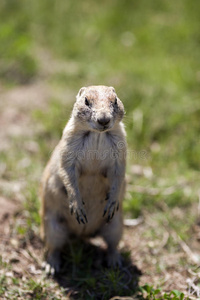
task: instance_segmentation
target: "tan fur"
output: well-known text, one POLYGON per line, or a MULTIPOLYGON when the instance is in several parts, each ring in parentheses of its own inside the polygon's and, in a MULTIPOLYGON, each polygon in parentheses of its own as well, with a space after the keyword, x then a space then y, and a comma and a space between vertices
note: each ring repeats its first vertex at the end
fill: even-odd
POLYGON ((70 235, 74 234, 80 238, 92 236, 97 233, 102 236, 108 245, 108 263, 114 265, 119 262, 119 255, 117 251, 117 246, 122 234, 122 201, 124 196, 125 184, 126 145, 124 125, 121 121, 124 113, 124 108, 122 103, 116 94, 114 88, 103 86, 89 86, 91 87, 81 88, 77 96, 72 113, 71 117, 63 131, 63 135, 59 143, 55 149, 47 165, 42 178, 41 191, 41 197, 42 201, 41 210, 42 221, 41 234, 45 241, 48 251, 48 261, 53 268, 58 272, 60 263, 59 252, 70 239, 70 235))

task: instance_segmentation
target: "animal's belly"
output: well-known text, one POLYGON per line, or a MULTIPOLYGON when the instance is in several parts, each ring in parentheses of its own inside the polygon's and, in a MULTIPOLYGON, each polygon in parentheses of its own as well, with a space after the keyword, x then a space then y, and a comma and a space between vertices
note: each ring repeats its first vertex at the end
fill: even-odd
POLYGON ((82 199, 84 203, 84 207, 86 212, 88 223, 84 224, 78 224, 78 222, 74 223, 73 221, 73 226, 72 231, 76 234, 82 236, 87 236, 95 234, 102 226, 105 222, 105 218, 103 218, 103 213, 106 203, 106 197, 109 190, 109 186, 107 178, 102 176, 90 175, 82 175, 79 180, 79 188, 82 199))
POLYGON ((88 217, 88 221, 93 220, 100 219, 100 214, 102 219, 103 210, 106 204, 106 197, 109 190, 109 188, 108 179, 102 176, 97 176, 93 175, 87 176, 89 175, 85 176, 82 176, 79 181, 79 187, 82 199, 85 204, 85 209, 88 217))
POLYGON ((103 198, 106 194, 108 191, 109 186, 108 181, 108 179, 100 175, 82 175, 79 180, 79 187, 81 195, 84 199, 87 205, 88 204, 90 208, 92 204, 93 203, 98 204, 98 200, 94 201, 91 198, 95 197, 95 199, 103 200, 103 198), (92 200, 92 203, 89 202, 91 202, 92 200))

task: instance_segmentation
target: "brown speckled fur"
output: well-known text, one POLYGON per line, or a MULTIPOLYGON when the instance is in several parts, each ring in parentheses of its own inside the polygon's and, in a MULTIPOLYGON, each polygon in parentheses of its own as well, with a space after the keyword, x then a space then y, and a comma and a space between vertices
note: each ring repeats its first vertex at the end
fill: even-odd
POLYGON ((45 241, 48 251, 48 262, 56 271, 60 271, 60 258, 59 253, 62 248, 69 240, 71 234, 81 237, 87 237, 91 236, 98 231, 108 245, 108 264, 113 265, 120 264, 120 257, 117 250, 117 246, 122 234, 122 201, 124 196, 125 184, 126 144, 124 125, 121 121, 124 114, 124 108, 113 87, 99 86, 82 87, 77 96, 72 113, 71 117, 64 129, 62 138, 53 153, 46 167, 42 178, 41 189, 41 215, 42 219, 41 234, 45 241))

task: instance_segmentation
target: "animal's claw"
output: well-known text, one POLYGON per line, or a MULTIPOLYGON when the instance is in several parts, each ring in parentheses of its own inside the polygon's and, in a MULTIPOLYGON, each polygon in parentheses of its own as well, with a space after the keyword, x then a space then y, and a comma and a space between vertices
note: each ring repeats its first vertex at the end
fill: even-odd
POLYGON ((103 217, 107 214, 107 222, 108 222, 114 217, 115 211, 117 211, 119 208, 119 203, 117 203, 114 201, 110 203, 108 202, 104 210, 103 217))
POLYGON ((79 216, 76 212, 76 218, 79 224, 80 224, 80 221, 79 216))
POLYGON ((107 201, 109 198, 109 193, 107 193, 106 196, 105 200, 107 201))
POLYGON ((85 225, 85 222, 88 223, 87 217, 84 211, 81 209, 81 212, 84 218, 85 218, 85 221, 86 222, 82 221, 85 225))
POLYGON ((116 210, 118 211, 119 209, 119 202, 118 202, 116 210))
POLYGON ((71 216, 73 213, 73 206, 71 206, 70 210, 71 216))
POLYGON ((82 217, 80 217, 80 220, 84 225, 85 223, 82 217))
POLYGON ((111 218, 110 217, 110 216, 108 216, 107 221, 108 224, 111 218))
POLYGON ((107 209, 104 209, 103 217, 104 217, 107 211, 107 209))
POLYGON ((78 203, 71 203, 70 208, 70 210, 71 214, 75 214, 76 219, 79 224, 81 223, 84 224, 88 222, 85 211, 82 205, 78 205, 78 203))

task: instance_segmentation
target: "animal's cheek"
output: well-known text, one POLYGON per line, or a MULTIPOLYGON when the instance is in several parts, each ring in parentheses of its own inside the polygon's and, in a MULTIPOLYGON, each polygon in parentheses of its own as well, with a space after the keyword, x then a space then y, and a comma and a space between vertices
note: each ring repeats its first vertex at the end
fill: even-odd
POLYGON ((118 110, 114 112, 114 119, 121 120, 123 118, 124 114, 123 109, 122 111, 119 107, 118 110))
POLYGON ((87 111, 86 115, 87 117, 87 118, 91 119, 92 117, 92 112, 91 111, 87 111))
POLYGON ((81 111, 79 112, 78 113, 78 117, 83 120, 87 120, 86 121, 91 119, 91 112, 89 111, 81 111))

